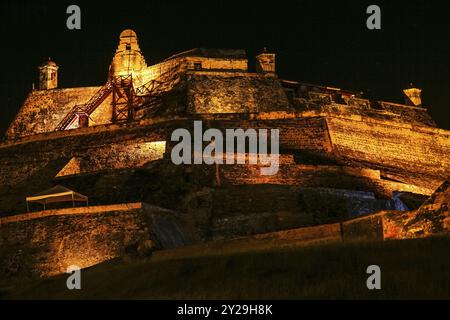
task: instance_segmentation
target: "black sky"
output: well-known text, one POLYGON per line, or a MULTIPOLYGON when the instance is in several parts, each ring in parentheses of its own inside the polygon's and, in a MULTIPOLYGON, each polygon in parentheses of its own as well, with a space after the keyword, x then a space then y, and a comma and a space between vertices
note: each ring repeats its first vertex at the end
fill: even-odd
POLYGON ((448 0, 370 1, 304 1, 300 0, 290 1, 181 1, 177 2, 148 0, 144 1, 44 1, 2 0, 0 6, 0 29, 2 38, 1 96, 1 112, 0 131, 4 132, 30 90, 33 82, 37 82, 37 66, 50 56, 60 66, 59 81, 61 87, 101 85, 106 81, 108 67, 117 45, 119 32, 127 27, 137 31, 140 44, 148 64, 154 64, 175 53, 195 47, 218 48, 245 48, 252 64, 255 56, 264 47, 277 53, 277 70, 280 77, 365 92, 367 97, 402 103, 401 89, 411 81, 423 89, 423 101, 440 127, 450 129, 450 7, 448 0), (66 7, 71 4, 78 4, 82 11, 82 30, 74 31, 66 29, 66 7), (371 4, 378 4, 382 11, 382 30, 371 31, 366 28, 366 7, 371 4))

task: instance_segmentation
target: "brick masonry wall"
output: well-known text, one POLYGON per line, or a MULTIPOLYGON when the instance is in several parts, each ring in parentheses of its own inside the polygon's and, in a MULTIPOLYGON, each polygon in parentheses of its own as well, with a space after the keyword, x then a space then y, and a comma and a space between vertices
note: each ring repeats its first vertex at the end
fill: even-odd
MULTIPOLYGON (((389 168, 400 170, 406 170, 430 176, 438 177, 444 180, 450 175, 450 133, 444 134, 438 134, 427 131, 423 131, 418 128, 405 128, 360 121, 355 121, 347 119, 327 118, 327 122, 333 147, 333 152, 341 158, 370 163, 381 168, 386 169, 389 173, 389 168)), ((430 187, 438 188, 436 184, 430 187)))
MULTIPOLYGON (((323 152, 331 150, 331 142, 329 136, 325 118, 315 117, 313 118, 281 119, 270 120, 272 119, 258 119, 252 120, 226 119, 222 120, 198 118, 202 121, 203 130, 210 128, 220 129, 225 136, 225 129, 243 129, 244 131, 251 128, 256 130, 261 129, 279 129, 280 149, 297 150, 307 150, 323 152)), ((184 125, 192 132, 193 120, 189 121, 185 120, 184 125)), ((267 138, 270 140, 270 136, 267 138)))
POLYGON ((195 64, 201 63, 201 69, 206 70, 232 70, 237 71, 246 72, 248 63, 247 59, 220 59, 216 58, 194 57, 186 57, 187 68, 191 70, 195 68, 195 64))

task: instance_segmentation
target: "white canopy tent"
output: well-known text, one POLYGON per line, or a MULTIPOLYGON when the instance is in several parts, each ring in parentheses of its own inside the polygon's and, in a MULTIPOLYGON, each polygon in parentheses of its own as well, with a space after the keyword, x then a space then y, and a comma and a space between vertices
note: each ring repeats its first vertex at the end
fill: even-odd
POLYGON ((26 197, 27 211, 29 211, 29 203, 34 202, 43 204, 45 211, 46 207, 46 204, 50 203, 65 202, 72 202, 73 206, 75 206, 75 202, 85 202, 88 207, 88 197, 60 185, 58 185, 46 190, 32 196, 26 197))

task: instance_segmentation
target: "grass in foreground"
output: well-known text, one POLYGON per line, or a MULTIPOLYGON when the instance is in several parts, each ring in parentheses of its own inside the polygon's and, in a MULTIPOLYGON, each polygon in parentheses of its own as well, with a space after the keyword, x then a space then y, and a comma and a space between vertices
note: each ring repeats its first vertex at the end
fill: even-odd
POLYGON ((66 285, 67 275, 19 284, 4 290, 0 296, 4 299, 206 299, 450 299, 450 237, 440 237, 436 238, 368 243, 345 243, 322 245, 307 247, 278 247, 268 246, 264 248, 248 244, 237 247, 233 245, 228 246, 221 243, 190 247, 155 253, 149 260, 128 262, 117 260, 101 264, 82 271, 82 290, 67 290, 66 285), (379 265, 382 273, 381 280, 382 290, 368 290, 366 286, 366 267, 373 264, 379 265))

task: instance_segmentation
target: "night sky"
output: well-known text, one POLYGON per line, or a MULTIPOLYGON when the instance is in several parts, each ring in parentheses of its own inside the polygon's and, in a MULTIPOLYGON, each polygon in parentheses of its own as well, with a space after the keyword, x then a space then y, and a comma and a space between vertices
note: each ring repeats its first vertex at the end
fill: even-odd
POLYGON ((301 1, 212 1, 101 1, 1 1, 0 5, 0 24, 2 41, 1 92, 1 111, 0 132, 4 132, 32 87, 33 82, 37 83, 37 66, 50 57, 60 66, 59 87, 72 87, 101 85, 105 82, 109 65, 117 45, 119 33, 127 27, 135 30, 148 64, 154 64, 175 53, 196 47, 246 49, 251 67, 253 68, 254 56, 266 47, 277 54, 277 72, 281 78, 325 85, 366 92, 366 97, 403 103, 401 89, 412 82, 423 89, 423 102, 441 128, 450 129, 450 1, 377 1, 301 1), (80 5, 82 13, 82 30, 74 31, 66 29, 66 7, 71 4, 80 5), (369 31, 366 27, 366 7, 371 4, 380 5, 382 14, 382 30, 369 31))

